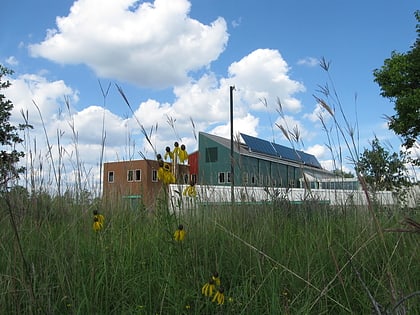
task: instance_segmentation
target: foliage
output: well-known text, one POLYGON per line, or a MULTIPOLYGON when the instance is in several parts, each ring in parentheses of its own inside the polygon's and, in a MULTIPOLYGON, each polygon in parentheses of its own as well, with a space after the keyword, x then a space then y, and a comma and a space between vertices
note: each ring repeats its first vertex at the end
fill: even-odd
MULTIPOLYGON (((99 211, 106 219, 102 230, 94 233, 92 210, 69 204, 67 211, 52 211, 57 215, 45 217, 39 225, 36 207, 38 200, 30 198, 25 206, 25 214, 16 222, 28 266, 29 276, 16 251, 16 242, 2 241, 0 248, 0 314, 264 314, 372 314, 372 303, 365 289, 368 288, 376 302, 388 310, 417 314, 420 310, 418 287, 420 269, 418 264, 420 239, 414 234, 385 233, 385 249, 365 209, 349 208, 345 210, 321 205, 308 208, 299 206, 284 208, 267 205, 235 206, 226 205, 198 207, 193 213, 169 213, 162 210, 162 217, 126 209, 122 205, 100 206, 99 211), (224 288, 225 301, 222 306, 200 293, 203 286, 217 270, 224 288), (183 243, 173 240, 173 232, 182 223, 187 232, 183 243), (33 285, 33 298, 30 298, 29 283, 33 285)), ((378 217, 383 228, 397 227, 405 214, 397 211, 391 215, 379 212, 378 217)), ((0 221, 0 240, 11 240, 13 233, 6 219, 0 221)), ((11 197, 12 208, 22 201, 11 197)))
POLYGON ((417 37, 416 42, 412 45, 411 50, 405 53, 392 52, 391 57, 385 60, 381 69, 374 69, 375 82, 379 84, 382 96, 388 98, 394 102, 396 112, 393 116, 389 117, 389 128, 404 139, 405 145, 408 148, 412 147, 418 138, 420 131, 420 11, 416 11, 415 16, 418 22, 416 26, 417 32, 417 37))
POLYGON ((333 169, 333 174, 338 177, 345 178, 354 178, 355 176, 351 172, 347 172, 341 169, 335 169, 334 171, 333 169))
POLYGON ((395 153, 391 153, 381 146, 379 141, 376 137, 371 143, 371 149, 365 149, 357 163, 356 170, 361 173, 367 183, 373 191, 392 190, 398 189, 410 185, 409 179, 407 175, 406 163, 409 162, 409 158, 405 152, 395 153))
POLYGON ((24 152, 16 150, 15 145, 23 141, 18 134, 18 130, 23 130, 24 128, 31 127, 28 125, 20 125, 17 127, 11 124, 10 121, 11 112, 13 108, 13 104, 10 100, 6 99, 5 95, 1 93, 1 90, 8 88, 11 84, 9 80, 4 81, 2 77, 13 74, 13 71, 0 65, 0 143, 1 147, 0 156, 0 187, 4 188, 10 180, 18 178, 19 174, 23 172, 25 168, 16 166, 20 159, 20 158, 24 156, 24 152), (12 149, 8 150, 5 149, 8 145, 12 149))

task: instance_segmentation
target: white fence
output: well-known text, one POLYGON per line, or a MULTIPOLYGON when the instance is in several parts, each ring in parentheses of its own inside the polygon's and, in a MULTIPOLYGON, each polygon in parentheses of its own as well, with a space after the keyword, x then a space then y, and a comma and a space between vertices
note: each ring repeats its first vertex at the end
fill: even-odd
MULTIPOLYGON (((240 186, 234 188, 234 199, 235 203, 264 202, 270 202, 276 199, 282 199, 297 203, 307 200, 315 200, 333 205, 367 205, 367 198, 365 192, 361 190, 339 190, 313 189, 309 190, 300 188, 290 188, 292 189, 280 188, 248 187, 240 186)), ((231 186, 225 186, 196 185, 197 198, 184 197, 183 193, 187 185, 170 185, 169 190, 170 201, 172 206, 177 207, 184 204, 189 204, 198 202, 206 204, 217 203, 227 203, 231 202, 231 186)), ((383 205, 392 205, 397 203, 397 200, 390 191, 380 191, 374 196, 370 194, 370 199, 383 205)), ((409 196, 407 205, 411 207, 415 207, 419 196, 418 189, 410 191, 416 194, 409 196)))

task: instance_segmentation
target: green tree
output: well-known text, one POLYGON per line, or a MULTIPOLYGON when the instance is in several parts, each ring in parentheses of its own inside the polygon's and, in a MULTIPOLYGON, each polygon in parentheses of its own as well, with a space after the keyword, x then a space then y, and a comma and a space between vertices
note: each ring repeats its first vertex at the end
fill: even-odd
POLYGON ((395 153, 391 153, 382 147, 378 139, 376 137, 371 143, 371 148, 364 150, 360 157, 356 167, 356 170, 361 173, 369 187, 374 191, 391 190, 399 190, 399 189, 410 185, 409 176, 408 178, 406 165, 409 161, 409 158, 405 152, 395 153))
POLYGON ((381 69, 375 69, 373 73, 375 78, 374 81, 379 84, 382 96, 390 99, 395 104, 394 108, 396 113, 389 118, 389 128, 402 137, 407 148, 411 148, 418 139, 420 131, 420 11, 416 11, 415 16, 418 22, 416 26, 417 36, 416 42, 411 46, 411 50, 405 53, 400 53, 393 51, 390 58, 386 59, 381 69))
POLYGON ((18 178, 20 173, 24 172, 24 167, 18 167, 17 164, 24 153, 21 151, 16 150, 16 144, 21 143, 23 140, 19 137, 18 131, 31 126, 27 125, 23 125, 15 126, 10 123, 11 112, 13 108, 13 104, 10 100, 9 101, 1 91, 11 86, 10 80, 4 80, 4 76, 12 75, 13 71, 5 67, 0 64, 0 188, 4 189, 9 181, 18 178))
POLYGON ((338 177, 345 178, 353 178, 356 176, 350 172, 345 172, 344 170, 340 169, 335 169, 334 171, 333 169, 333 174, 338 177))

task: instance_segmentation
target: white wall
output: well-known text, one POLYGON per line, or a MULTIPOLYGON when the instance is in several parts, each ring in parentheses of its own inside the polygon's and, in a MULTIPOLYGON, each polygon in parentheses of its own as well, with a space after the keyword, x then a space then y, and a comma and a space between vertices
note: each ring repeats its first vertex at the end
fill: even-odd
MULTIPOLYGON (((298 202, 306 200, 318 200, 327 202, 332 205, 367 205, 367 198, 364 191, 360 190, 331 190, 317 189, 307 190, 300 188, 287 189, 283 188, 244 187, 235 187, 234 192, 235 202, 254 202, 271 201, 275 198, 283 198, 294 202, 298 202)), ((169 190, 169 196, 171 196, 171 204, 176 206, 187 202, 214 203, 227 203, 231 201, 231 186, 225 186, 196 185, 197 197, 193 200, 182 195, 183 192, 187 185, 170 185, 169 190)), ((376 194, 376 201, 383 205, 392 205, 398 203, 390 191, 383 191, 376 194)), ((419 189, 417 188, 410 190, 408 202, 408 206, 415 207, 419 196, 419 189)), ((370 195, 371 201, 374 196, 370 195)))

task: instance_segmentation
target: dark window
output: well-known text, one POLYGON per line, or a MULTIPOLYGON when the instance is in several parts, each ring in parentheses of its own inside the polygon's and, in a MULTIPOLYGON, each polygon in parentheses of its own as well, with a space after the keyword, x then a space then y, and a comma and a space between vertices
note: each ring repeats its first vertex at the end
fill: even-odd
POLYGON ((196 183, 197 183, 197 175, 196 174, 192 174, 190 175, 191 181, 191 182, 196 183))
POLYGON ((205 159, 206 163, 211 162, 216 162, 218 159, 218 152, 217 147, 208 147, 210 148, 206 148, 205 153, 205 159))
POLYGON ((127 175, 127 181, 129 182, 133 181, 133 170, 128 170, 127 175))
POLYGON ((141 171, 142 170, 139 169, 135 170, 135 181, 141 181, 141 171))
POLYGON ((218 183, 225 183, 225 173, 223 172, 219 172, 218 175, 218 183))
POLYGON ((157 170, 152 170, 152 182, 157 182, 158 181, 157 174, 157 170))
POLYGON ((114 173, 113 171, 109 171, 108 174, 108 181, 109 183, 113 183, 114 181, 114 173))

